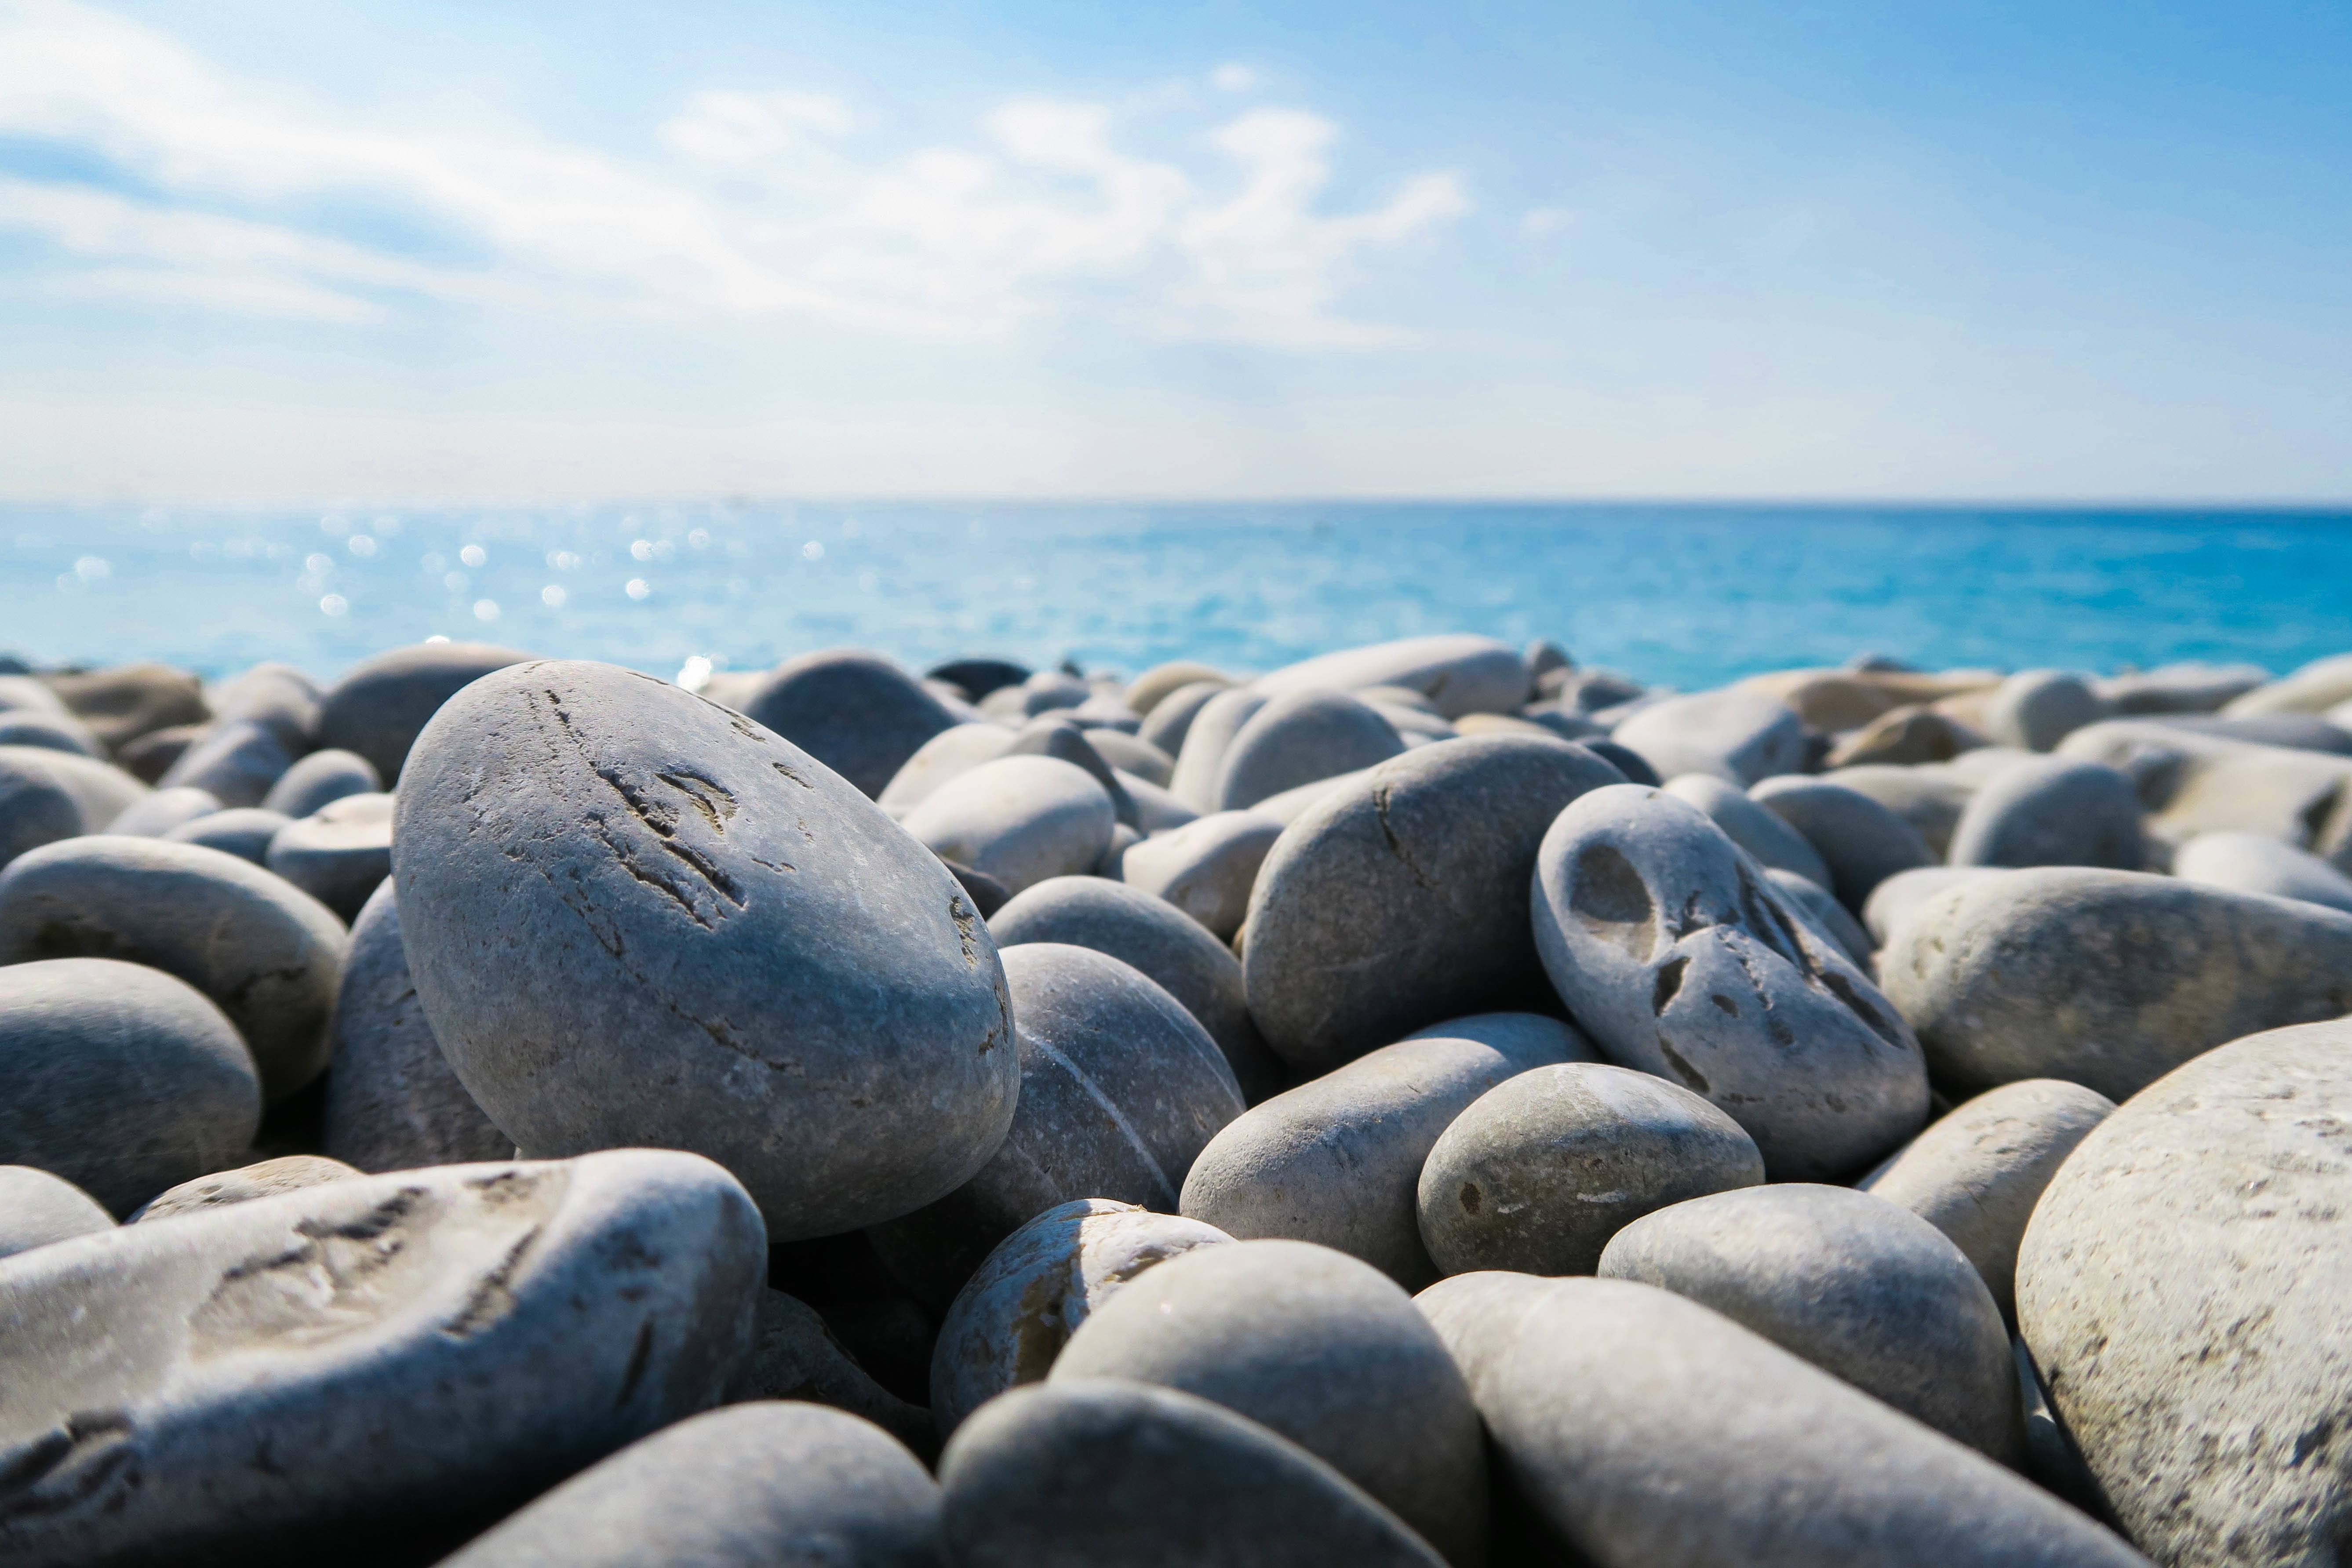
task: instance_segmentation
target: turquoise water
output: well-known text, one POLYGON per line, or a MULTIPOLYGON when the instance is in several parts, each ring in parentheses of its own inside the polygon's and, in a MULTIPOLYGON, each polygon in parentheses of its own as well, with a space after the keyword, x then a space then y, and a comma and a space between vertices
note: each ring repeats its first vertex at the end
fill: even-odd
POLYGON ((1836 662, 1865 647, 1934 665, 2114 667, 2190 658, 2254 661, 2278 670, 2352 647, 2352 512, 2085 511, 1524 505, 874 505, 737 502, 515 509, 349 507, 329 511, 13 507, 0 511, 0 646, 43 663, 156 658, 214 674, 278 658, 326 677, 370 651, 439 633, 673 673, 691 655, 742 669, 824 646, 863 645, 918 666, 964 652, 1136 669, 1180 655, 1253 669, 1351 643, 1448 629, 1559 638, 1580 659, 1690 689, 1764 668, 1836 662))

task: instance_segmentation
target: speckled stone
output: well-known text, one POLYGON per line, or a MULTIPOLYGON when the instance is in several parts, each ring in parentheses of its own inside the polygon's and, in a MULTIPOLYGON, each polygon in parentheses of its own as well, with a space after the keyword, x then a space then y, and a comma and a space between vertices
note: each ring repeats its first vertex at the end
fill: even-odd
POLYGON ((177 1218, 229 1205, 265 1198, 362 1174, 359 1171, 334 1159, 295 1153, 183 1182, 155 1195, 131 1215, 126 1223, 147 1223, 177 1218))

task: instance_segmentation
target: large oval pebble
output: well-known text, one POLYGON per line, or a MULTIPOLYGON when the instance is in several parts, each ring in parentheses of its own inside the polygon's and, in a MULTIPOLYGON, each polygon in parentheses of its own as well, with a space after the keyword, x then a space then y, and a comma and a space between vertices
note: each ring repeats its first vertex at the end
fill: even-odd
POLYGON ((1090 872, 1103 858, 1118 821, 1116 802, 1082 766, 1045 755, 1007 755, 975 767, 946 781, 905 814, 904 830, 942 858, 977 870, 1014 893, 1048 878, 1090 872))
POLYGON ((861 650, 837 649, 804 654, 778 667, 743 707, 744 715, 793 742, 870 797, 879 796, 899 769, 931 738, 957 723, 956 714, 910 676, 886 658, 861 650))
POLYGON ((350 751, 366 759, 387 787, 398 781, 410 749, 427 722, 450 697, 489 672, 525 661, 531 656, 509 648, 483 644, 447 642, 421 644, 387 650, 352 668, 321 698, 318 738, 322 748, 350 751))
POLYGON ((778 1240, 835 1232, 911 1211, 962 1184, 988 1159, 1010 1125, 1019 1077, 1003 977, 986 929, 947 869, 847 784, 777 735, 677 688, 604 664, 546 662, 510 668, 479 680, 443 709, 418 741, 398 795, 393 853, 403 942, 431 1030, 477 1104, 534 1156, 641 1143, 696 1150, 719 1161, 751 1188, 778 1240))

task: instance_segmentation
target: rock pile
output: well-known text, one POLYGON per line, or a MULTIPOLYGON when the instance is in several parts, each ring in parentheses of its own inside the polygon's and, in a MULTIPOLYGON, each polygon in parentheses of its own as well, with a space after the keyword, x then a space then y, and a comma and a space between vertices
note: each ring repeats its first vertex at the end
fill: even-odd
POLYGON ((2352 1541, 2352 667, 1916 672, 1880 658, 1679 694, 1477 636, 1346 648, 1258 677, 1180 661, 1132 679, 967 658, 918 675, 870 652, 825 650, 698 692, 623 668, 443 642, 380 654, 325 689, 278 664, 212 686, 162 666, 0 677, 0 1563, 64 1564, 1117 1565, 1996 1564, 2319 1568, 2352 1541))

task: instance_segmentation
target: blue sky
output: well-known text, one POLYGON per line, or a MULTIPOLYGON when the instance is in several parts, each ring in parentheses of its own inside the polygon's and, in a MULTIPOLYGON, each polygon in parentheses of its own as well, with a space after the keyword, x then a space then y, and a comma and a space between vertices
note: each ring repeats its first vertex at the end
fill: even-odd
POLYGON ((2343 500, 2352 484, 2352 9, 2342 5, 1380 4, 1249 5, 355 3, 351 0, 0 1, 0 496, 273 500, 646 495, 1428 496, 2343 500))

